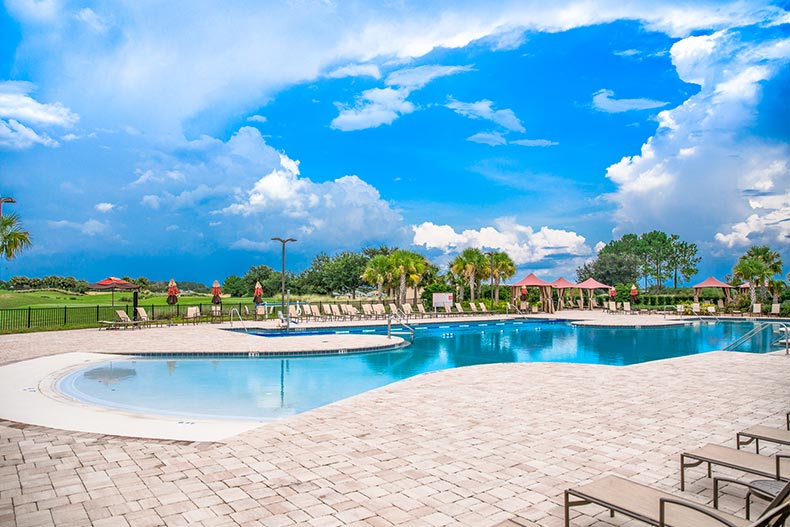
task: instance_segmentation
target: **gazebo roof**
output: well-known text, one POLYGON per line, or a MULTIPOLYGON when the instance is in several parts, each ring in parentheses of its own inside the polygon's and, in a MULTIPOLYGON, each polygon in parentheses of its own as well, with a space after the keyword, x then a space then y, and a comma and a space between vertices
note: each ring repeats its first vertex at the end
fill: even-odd
POLYGON ((588 279, 574 286, 583 289, 596 289, 600 288, 605 289, 611 289, 611 286, 601 283, 592 278, 588 278, 588 279))
POLYGON ((552 284, 541 279, 537 277, 534 273, 531 273, 518 282, 512 285, 512 287, 550 287, 552 284))
POLYGON ((702 282, 698 284, 693 286, 693 289, 704 288, 733 288, 733 286, 725 283, 719 280, 712 276, 702 282))
POLYGON ((561 277, 551 282, 552 287, 559 289, 563 289, 576 287, 576 285, 570 282, 562 277, 561 277))

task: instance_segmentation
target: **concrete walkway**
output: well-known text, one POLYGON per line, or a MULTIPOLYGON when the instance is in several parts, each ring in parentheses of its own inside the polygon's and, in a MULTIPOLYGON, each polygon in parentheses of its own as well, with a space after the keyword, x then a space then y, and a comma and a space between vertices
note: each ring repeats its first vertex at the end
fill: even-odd
MULTIPOLYGON (((43 525, 152 526, 156 525, 375 526, 494 526, 507 520, 556 527, 563 525, 562 490, 613 473, 678 493, 678 453, 711 442, 734 446, 735 432, 757 423, 781 428, 790 405, 790 358, 782 353, 762 355, 716 352, 625 367, 546 363, 485 365, 425 374, 251 430, 221 442, 194 442, 141 439, 75 432, 0 420, 0 525, 34 526, 43 525)), ((4 336, 0 340, 5 362, 75 350, 81 339, 62 333, 4 336)), ((574 510, 571 525, 637 525, 592 505, 574 510)), ((711 502, 711 484, 699 467, 688 471, 686 497, 705 503, 711 502)), ((742 514, 743 493, 726 488, 721 508, 742 514)), ((148 338, 161 343, 175 327, 135 331, 133 339, 148 338)), ((121 344, 114 332, 93 330, 86 338, 121 344)), ((610 316, 609 326, 621 319, 639 316, 610 316)), ((760 451, 768 455, 777 450, 766 444, 760 451)))

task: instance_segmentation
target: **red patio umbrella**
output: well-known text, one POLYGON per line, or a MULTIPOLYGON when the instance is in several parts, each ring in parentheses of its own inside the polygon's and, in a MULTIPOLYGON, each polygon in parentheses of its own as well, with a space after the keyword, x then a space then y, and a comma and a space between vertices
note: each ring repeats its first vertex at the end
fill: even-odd
POLYGON ((114 307, 114 290, 135 290, 139 289, 139 286, 117 277, 110 276, 93 284, 88 285, 89 289, 98 290, 111 290, 111 302, 114 307))
POLYGON ((254 296, 253 300, 255 304, 258 304, 262 302, 263 290, 261 285, 257 280, 255 285, 254 292, 254 296))
POLYGON ((168 294, 167 301, 168 305, 175 305, 178 301, 179 290, 178 289, 175 281, 171 278, 168 285, 167 294, 168 294))
POLYGON ((221 301, 221 296, 222 292, 218 280, 215 280, 212 285, 211 294, 212 292, 212 304, 221 304, 222 300, 221 301))
POLYGON ((638 293, 638 292, 637 288, 635 284, 632 284, 630 291, 631 300, 635 302, 636 297, 638 293))

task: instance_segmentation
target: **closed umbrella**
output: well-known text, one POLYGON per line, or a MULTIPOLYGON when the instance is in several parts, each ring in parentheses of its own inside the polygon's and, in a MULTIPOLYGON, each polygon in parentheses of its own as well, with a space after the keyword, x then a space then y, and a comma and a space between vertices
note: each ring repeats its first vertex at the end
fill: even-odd
POLYGON ((171 306, 175 305, 178 301, 179 290, 178 289, 175 281, 171 278, 168 285, 167 293, 168 295, 167 300, 167 304, 171 305, 171 306))
POLYGON ((256 283, 254 289, 254 296, 253 300, 255 304, 258 304, 262 302, 263 291, 262 287, 260 283, 256 281, 256 283))
POLYGON ((221 304, 222 300, 221 299, 221 294, 222 294, 219 282, 215 280, 212 285, 211 293, 212 295, 212 304, 221 304))
POLYGON ((637 288, 635 284, 633 284, 630 291, 631 300, 635 303, 638 292, 637 288))

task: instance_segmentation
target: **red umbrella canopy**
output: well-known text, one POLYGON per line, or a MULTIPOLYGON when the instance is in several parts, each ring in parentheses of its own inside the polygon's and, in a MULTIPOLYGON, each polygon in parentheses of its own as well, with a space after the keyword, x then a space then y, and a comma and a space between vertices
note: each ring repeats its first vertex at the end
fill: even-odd
POLYGON ((601 283, 592 278, 588 278, 588 279, 574 286, 582 289, 611 289, 611 286, 601 283))
POLYGON ((258 282, 256 282, 254 289, 254 296, 262 296, 263 294, 263 290, 261 284, 258 282))
POLYGON ((110 276, 89 286, 93 289, 137 289, 140 288, 136 285, 120 278, 110 276))
MULTIPOLYGON (((698 284, 693 286, 693 288, 733 288, 733 286, 729 284, 723 282, 719 280, 712 276, 702 282, 698 284)), ((748 282, 746 285, 748 289, 748 282)))
POLYGON ((217 296, 222 294, 220 285, 218 281, 219 280, 215 280, 212 285, 211 294, 217 296))
POLYGON ((512 285, 512 287, 519 287, 523 286, 530 287, 541 287, 551 286, 551 284, 537 277, 534 273, 531 273, 518 282, 512 285))
POLYGON ((574 284, 565 279, 561 277, 557 279, 552 282, 551 283, 552 286, 557 289, 566 289, 576 287, 574 284))

